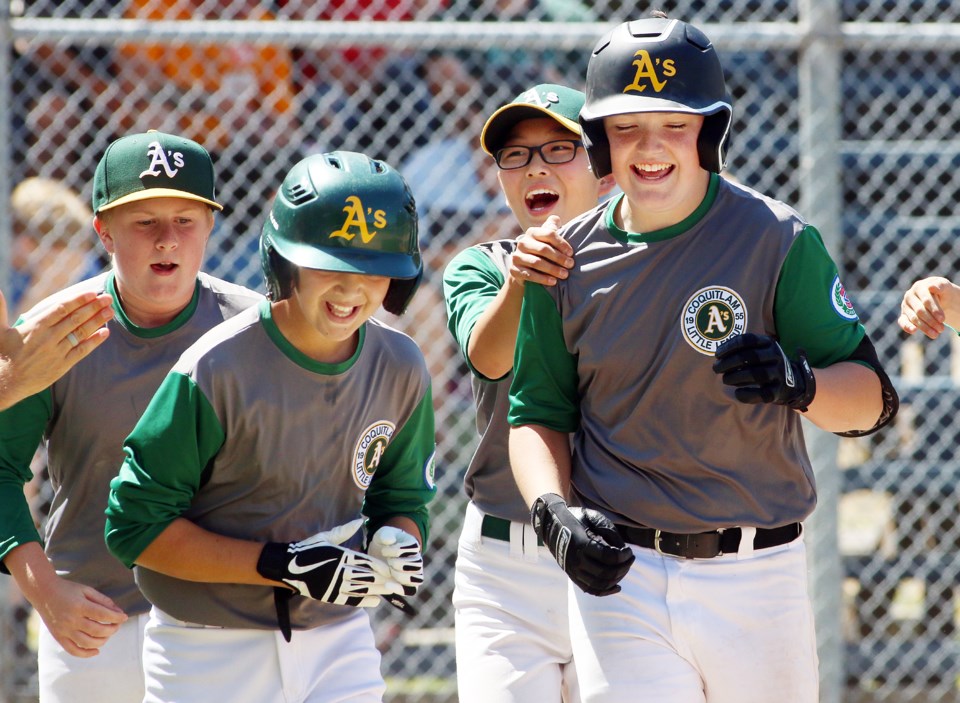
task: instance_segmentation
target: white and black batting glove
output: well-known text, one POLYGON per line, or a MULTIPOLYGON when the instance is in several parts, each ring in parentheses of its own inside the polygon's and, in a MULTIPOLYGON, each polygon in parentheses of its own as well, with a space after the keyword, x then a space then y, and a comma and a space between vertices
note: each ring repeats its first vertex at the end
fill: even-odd
POLYGON ((391 569, 385 562, 371 555, 340 546, 361 528, 364 520, 358 519, 298 542, 286 543, 269 543, 264 546, 257 564, 258 573, 268 579, 284 583, 301 595, 329 603, 357 607, 375 607, 383 595, 403 593, 403 587, 393 578, 391 569))
POLYGON ((587 594, 598 596, 612 595, 622 590, 618 584, 629 570, 635 558, 631 551, 608 518, 595 510, 575 508, 569 508, 563 498, 557 494, 549 493, 538 497, 530 511, 534 529, 554 556, 560 566, 577 586, 587 594))
POLYGON ((386 563, 390 570, 392 579, 402 586, 404 596, 414 596, 424 580, 423 557, 419 543, 413 536, 401 529, 389 526, 383 526, 374 533, 367 550, 368 554, 386 563))
POLYGON ((734 336, 717 347, 713 367, 714 372, 721 375, 724 384, 735 388, 735 396, 738 401, 749 404, 770 403, 787 406, 805 413, 816 394, 816 381, 812 370, 803 350, 797 350, 798 360, 790 360, 774 337, 747 333, 734 336))
POLYGON ((388 594, 383 596, 384 600, 408 615, 413 615, 417 612, 405 598, 415 595, 420 585, 424 580, 423 557, 419 543, 412 535, 396 527, 384 526, 375 532, 368 545, 367 552, 387 564, 390 570, 392 579, 401 585, 402 594, 388 594))

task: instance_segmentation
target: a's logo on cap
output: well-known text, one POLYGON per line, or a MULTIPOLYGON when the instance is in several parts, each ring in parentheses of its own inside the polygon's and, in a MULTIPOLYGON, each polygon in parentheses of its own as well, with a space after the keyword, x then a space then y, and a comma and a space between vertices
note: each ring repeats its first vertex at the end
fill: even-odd
POLYGON ((549 109, 552 104, 556 104, 560 102, 560 97, 555 91, 547 91, 542 94, 538 92, 536 88, 531 88, 519 97, 516 102, 521 103, 533 104, 545 109, 549 109))
POLYGON ((352 475, 357 486, 364 490, 369 487, 373 476, 379 466, 385 451, 395 430, 395 424, 384 420, 372 424, 362 432, 355 448, 352 475))
POLYGON ((684 337, 689 344, 702 354, 712 355, 721 342, 733 336, 744 332, 747 324, 747 311, 741 296, 731 289, 720 286, 711 286, 700 289, 691 296, 684 306, 681 317, 681 324, 684 337))
POLYGON ((176 168, 172 168, 167 158, 168 154, 164 150, 159 141, 155 141, 148 144, 147 154, 151 159, 149 167, 138 175, 141 178, 148 175, 157 177, 161 175, 159 170, 161 167, 168 178, 173 178, 184 165, 183 153, 179 152, 169 152, 169 156, 171 157, 176 168))
POLYGON ((346 204, 343 210, 346 216, 342 227, 328 235, 332 238, 339 237, 352 241, 358 232, 361 236, 361 240, 365 244, 369 243, 387 224, 385 210, 374 210, 370 208, 365 209, 359 197, 353 195, 346 198, 346 204), (373 232, 368 227, 367 216, 372 216, 373 232), (351 231, 355 227, 357 232, 351 231))
POLYGON ((646 50, 640 49, 633 55, 637 57, 631 64, 636 67, 635 75, 632 83, 624 88, 623 93, 631 91, 644 92, 648 86, 652 87, 656 93, 660 93, 667 84, 667 79, 676 75, 676 67, 673 59, 652 59, 646 50), (658 70, 662 77, 658 76, 658 70))

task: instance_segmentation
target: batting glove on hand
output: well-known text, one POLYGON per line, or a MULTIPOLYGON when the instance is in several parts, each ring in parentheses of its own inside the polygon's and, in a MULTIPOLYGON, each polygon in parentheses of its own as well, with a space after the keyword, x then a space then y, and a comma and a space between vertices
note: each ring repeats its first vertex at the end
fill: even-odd
POLYGON ((257 564, 258 573, 268 579, 282 582, 301 595, 329 603, 357 607, 374 607, 379 603, 381 595, 402 593, 402 586, 393 579, 390 567, 383 561, 367 554, 340 546, 361 528, 364 520, 358 519, 301 541, 292 543, 269 543, 264 546, 257 564))
POLYGON ((816 384, 815 377, 803 350, 798 350, 798 361, 789 359, 777 341, 769 336, 748 333, 734 336, 717 347, 712 371, 722 375, 723 384, 735 387, 735 396, 738 401, 749 404, 770 403, 787 406, 805 413, 815 394, 816 384))
POLYGON ((590 595, 601 596, 614 594, 622 590, 618 584, 629 570, 635 558, 631 550, 625 543, 610 520, 595 510, 570 509, 559 495, 548 493, 536 499, 531 514, 534 529, 552 553, 563 570, 579 588, 590 595))
POLYGON ((415 595, 419 586, 424 580, 423 559, 419 543, 412 535, 396 527, 384 526, 375 532, 367 549, 367 553, 385 563, 389 567, 391 578, 402 586, 402 595, 407 596, 415 595))

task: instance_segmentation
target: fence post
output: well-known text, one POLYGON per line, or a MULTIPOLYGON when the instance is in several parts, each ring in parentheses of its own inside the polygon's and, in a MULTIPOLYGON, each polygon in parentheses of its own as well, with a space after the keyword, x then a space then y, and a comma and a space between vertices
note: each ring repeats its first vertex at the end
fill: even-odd
MULTIPOLYGON (((820 228, 826 245, 836 261, 840 261, 842 234, 842 215, 840 167, 839 159, 841 46, 839 0, 799 0, 800 31, 805 35, 799 50, 799 150, 800 212, 809 218, 816 213, 816 225, 820 228)), ((838 438, 808 425, 806 435, 818 486, 818 507, 807 523, 812 595, 817 623, 822 703, 838 703, 842 700, 844 648, 841 626, 843 569, 838 546, 838 506, 842 483, 837 461, 838 438)))

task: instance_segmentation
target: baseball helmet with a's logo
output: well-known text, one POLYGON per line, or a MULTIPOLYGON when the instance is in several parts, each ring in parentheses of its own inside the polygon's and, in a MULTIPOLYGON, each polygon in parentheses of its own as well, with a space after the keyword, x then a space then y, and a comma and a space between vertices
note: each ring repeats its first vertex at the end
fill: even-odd
POLYGON ((400 174, 386 163, 356 152, 337 151, 307 156, 291 168, 280 187, 261 233, 260 256, 269 298, 275 301, 291 296, 295 267, 388 277, 392 279, 383 307, 390 313, 401 315, 419 285, 423 270, 418 240, 418 220, 413 194, 400 174))
POLYGON ((601 38, 595 46, 588 63, 584 106, 580 113, 584 144, 594 173, 599 178, 611 173, 609 146, 602 119, 614 115, 643 112, 678 112, 704 115, 705 119, 699 136, 698 148, 701 166, 708 171, 719 172, 723 169, 732 116, 732 107, 719 58, 711 42, 702 31, 682 21, 662 18, 650 18, 622 23, 601 38))

